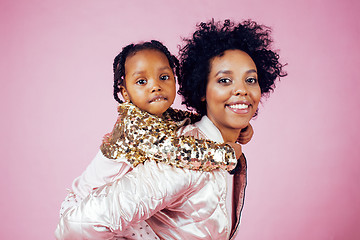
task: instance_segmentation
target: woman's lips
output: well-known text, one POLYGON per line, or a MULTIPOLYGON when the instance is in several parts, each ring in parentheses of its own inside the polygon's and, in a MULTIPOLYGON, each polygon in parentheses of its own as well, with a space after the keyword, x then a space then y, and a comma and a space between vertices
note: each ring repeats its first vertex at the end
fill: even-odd
POLYGON ((251 104, 250 104, 246 101, 239 101, 241 102, 237 102, 224 105, 229 109, 235 113, 241 114, 245 114, 249 112, 250 110, 251 104))

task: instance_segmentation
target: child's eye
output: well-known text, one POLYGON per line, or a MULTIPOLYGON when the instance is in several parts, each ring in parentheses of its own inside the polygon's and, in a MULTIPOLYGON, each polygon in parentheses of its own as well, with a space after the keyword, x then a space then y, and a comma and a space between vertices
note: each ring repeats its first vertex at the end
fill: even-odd
POLYGON ((144 79, 139 79, 141 80, 136 81, 136 84, 141 85, 143 85, 147 83, 148 82, 144 79))
POLYGON ((218 81, 218 83, 223 84, 228 84, 232 82, 233 81, 229 78, 220 78, 218 81))
POLYGON ((257 83, 257 79, 253 77, 249 77, 251 78, 247 78, 246 81, 248 83, 252 84, 256 84, 257 83))
POLYGON ((161 77, 160 75, 160 80, 167 80, 171 77, 168 75, 162 75, 161 77))

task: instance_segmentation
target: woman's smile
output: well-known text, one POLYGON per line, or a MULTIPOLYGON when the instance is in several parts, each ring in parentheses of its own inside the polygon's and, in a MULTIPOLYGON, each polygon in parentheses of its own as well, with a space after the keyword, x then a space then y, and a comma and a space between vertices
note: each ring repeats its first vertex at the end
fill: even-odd
POLYGON ((233 103, 225 104, 225 108, 226 107, 232 111, 237 114, 247 114, 250 110, 251 104, 247 101, 238 101, 233 103))

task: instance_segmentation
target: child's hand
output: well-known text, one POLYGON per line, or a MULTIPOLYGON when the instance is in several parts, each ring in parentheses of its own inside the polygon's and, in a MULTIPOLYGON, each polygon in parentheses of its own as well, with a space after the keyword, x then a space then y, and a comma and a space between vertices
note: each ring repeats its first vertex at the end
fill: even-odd
POLYGON ((226 142, 226 144, 231 146, 234 150, 235 151, 236 159, 239 159, 242 154, 242 149, 241 145, 236 143, 230 142, 226 142))
POLYGON ((251 139, 254 133, 253 129, 250 123, 249 123, 247 127, 241 130, 240 134, 237 140, 240 144, 244 144, 248 143, 251 139))

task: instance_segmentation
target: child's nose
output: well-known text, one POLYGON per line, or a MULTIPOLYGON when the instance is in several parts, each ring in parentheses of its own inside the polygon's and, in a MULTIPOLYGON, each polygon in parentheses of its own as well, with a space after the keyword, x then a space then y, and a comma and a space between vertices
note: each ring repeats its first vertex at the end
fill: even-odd
POLYGON ((152 86, 151 91, 152 92, 162 91, 161 90, 161 86, 158 82, 157 80, 152 86))

